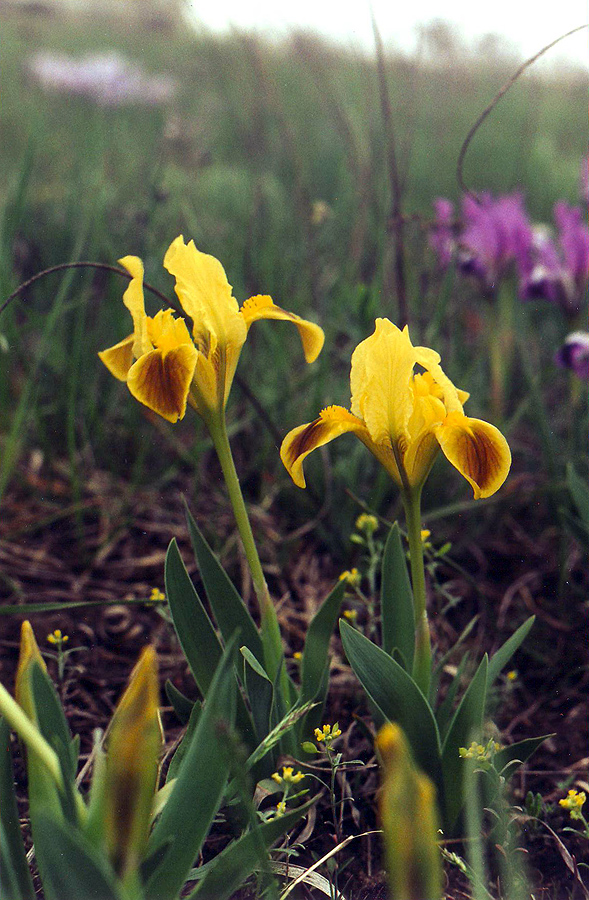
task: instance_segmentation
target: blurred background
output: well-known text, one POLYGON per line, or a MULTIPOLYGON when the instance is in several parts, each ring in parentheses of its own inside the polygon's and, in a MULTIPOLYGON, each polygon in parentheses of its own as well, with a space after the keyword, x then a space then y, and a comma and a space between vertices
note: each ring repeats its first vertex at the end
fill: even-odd
MULTIPOLYGON (((41 269, 68 261, 93 260, 112 264, 128 253, 143 257, 148 281, 171 296, 172 282, 161 266, 166 247, 180 233, 222 261, 239 302, 256 292, 270 293, 278 304, 320 322, 327 334, 325 352, 308 368, 288 328, 257 326, 245 348, 229 412, 242 473, 252 499, 287 490, 293 496, 292 512, 307 515, 330 480, 352 482, 377 505, 388 489, 359 446, 334 446, 328 473, 316 461, 317 498, 293 490, 278 460, 277 443, 293 425, 313 418, 326 403, 349 403, 349 364, 352 348, 373 329, 375 316, 399 317, 398 298, 387 274, 393 240, 390 159, 394 148, 404 217, 409 319, 413 341, 435 344, 455 382, 470 389, 472 414, 489 415, 485 299, 470 287, 446 284, 428 240, 436 197, 461 202, 456 170, 461 145, 477 117, 525 57, 584 20, 584 3, 575 2, 531 18, 525 4, 449 4, 446 20, 434 19, 434 4, 371 4, 385 55, 377 62, 369 5, 298 3, 291 11, 275 4, 189 3, 178 0, 2 0, 0 74, 0 299, 41 269)), ((195 472, 207 457, 209 443, 192 418, 172 427, 145 412, 99 363, 96 353, 130 332, 120 278, 90 269, 48 275, 0 315, 0 495, 35 459, 38 466, 65 459, 66 477, 79 493, 89 470, 105 469, 134 483, 165 483, 183 469, 195 472)), ((479 130, 465 159, 464 178, 470 188, 498 195, 520 190, 531 222, 551 225, 554 203, 580 204, 587 143, 587 31, 583 31, 550 50, 542 64, 528 69, 479 130)), ((537 314, 543 379, 554 383, 553 354, 570 325, 552 308, 537 314)), ((506 415, 522 417, 522 381, 512 381, 506 415)), ((464 488, 442 479, 436 504, 465 497, 464 488)), ((344 534, 358 508, 353 502, 340 524, 344 534)))

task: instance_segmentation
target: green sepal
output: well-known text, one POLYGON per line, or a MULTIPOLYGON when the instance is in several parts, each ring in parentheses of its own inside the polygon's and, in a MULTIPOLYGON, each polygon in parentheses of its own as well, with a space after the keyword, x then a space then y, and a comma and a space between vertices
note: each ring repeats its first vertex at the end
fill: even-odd
POLYGON ((261 638, 255 623, 240 595, 199 529, 187 506, 186 514, 190 538, 197 560, 201 577, 213 615, 225 642, 239 629, 242 641, 259 660, 265 658, 261 638))
MULTIPOLYGON (((267 849, 296 823, 314 805, 314 799, 301 807, 259 825, 256 831, 249 831, 231 844, 208 864, 206 872, 202 873, 199 883, 193 892, 188 895, 187 900, 228 900, 235 891, 241 886, 259 862, 259 842, 267 849)), ((200 876, 197 868, 191 873, 194 878, 200 876)))
POLYGON ((390 655, 396 647, 400 653, 410 673, 412 669, 415 643, 415 623, 413 594, 410 581, 398 523, 395 522, 391 528, 385 545, 382 562, 381 603, 382 633, 382 649, 390 655))
POLYGON ((46 900, 78 900, 93 897, 103 900, 127 900, 111 868, 99 852, 88 843, 79 832, 67 823, 39 812, 35 828, 35 850, 37 862, 42 879, 46 900))
POLYGON ((233 670, 237 635, 228 644, 213 677, 202 712, 179 768, 175 784, 166 804, 155 824, 147 847, 146 856, 156 853, 163 845, 169 844, 169 849, 162 863, 154 870, 145 887, 145 900, 158 900, 178 895, 199 852, 221 802, 230 768, 227 750, 226 732, 232 729, 235 716, 236 694, 237 687, 233 670))
POLYGON ((481 734, 486 703, 488 664, 488 656, 485 654, 459 704, 450 722, 442 748, 442 766, 445 791, 443 802, 445 825, 451 835, 464 804, 463 779, 463 761, 459 754, 459 747, 467 746, 473 735, 481 734))
POLYGON ((421 691, 409 674, 391 657, 341 618, 340 631, 344 649, 353 670, 369 697, 388 720, 399 724, 407 736, 417 763, 439 788, 441 784, 441 772, 440 763, 441 749, 439 732, 431 707, 421 691))
POLYGON ((4 900, 35 900, 35 893, 22 838, 15 789, 10 740, 10 728, 4 719, 0 718, 0 897, 4 900))
POLYGON ((165 693, 177 717, 182 725, 186 725, 190 718, 194 706, 194 702, 188 698, 172 683, 170 679, 167 679, 164 686, 165 693))

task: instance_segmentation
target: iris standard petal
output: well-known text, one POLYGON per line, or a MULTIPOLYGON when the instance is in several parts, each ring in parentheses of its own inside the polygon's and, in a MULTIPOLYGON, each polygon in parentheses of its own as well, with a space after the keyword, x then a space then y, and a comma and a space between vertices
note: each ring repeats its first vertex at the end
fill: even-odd
POLYGON ((238 303, 232 295, 232 289, 228 281, 222 264, 212 256, 198 251, 192 240, 186 245, 182 234, 172 242, 164 258, 164 266, 176 279, 175 290, 184 310, 193 319, 193 335, 200 349, 207 355, 215 350, 217 346, 229 347, 232 353, 239 352, 246 338, 247 330, 243 317, 239 313, 238 303))
POLYGON ((153 349, 152 345, 147 334, 143 287, 144 267, 140 258, 133 256, 127 256, 117 261, 133 276, 123 296, 123 302, 131 314, 133 320, 134 332, 133 355, 136 358, 153 349))
POLYGON ((480 420, 467 417, 459 413, 451 413, 445 421, 434 426, 434 433, 443 452, 448 459, 473 487, 474 499, 489 497, 499 489, 507 477, 511 463, 511 453, 505 438, 495 426, 480 420))
POLYGON ((183 344, 166 352, 157 349, 142 355, 129 370, 127 382, 131 394, 139 401, 164 418, 173 423, 185 415, 187 399, 197 360, 197 349, 191 344, 183 344))
POLYGON ((262 319, 269 319, 289 321, 296 325, 300 336, 306 361, 311 364, 317 358, 324 344, 324 332, 319 326, 275 305, 271 297, 267 295, 256 295, 245 301, 240 310, 248 329, 253 322, 262 319))
POLYGON ((133 350, 134 336, 133 334, 111 347, 99 352, 98 355, 101 360, 114 377, 123 382, 127 380, 128 372, 133 363, 133 350))
POLYGON ((406 430, 413 406, 413 394, 411 386, 411 379, 416 360, 415 352, 406 327, 402 331, 387 319, 376 319, 374 334, 359 344, 352 355, 351 372, 352 413, 364 420, 371 438, 377 445, 402 442, 406 440, 406 430))
POLYGON ((281 459, 296 485, 304 489, 306 485, 303 469, 304 459, 314 450, 328 443, 340 435, 349 432, 355 433, 364 440, 369 439, 363 422, 344 408, 337 406, 331 406, 321 411, 317 419, 310 423, 299 426, 288 433, 282 443, 280 453, 281 459))

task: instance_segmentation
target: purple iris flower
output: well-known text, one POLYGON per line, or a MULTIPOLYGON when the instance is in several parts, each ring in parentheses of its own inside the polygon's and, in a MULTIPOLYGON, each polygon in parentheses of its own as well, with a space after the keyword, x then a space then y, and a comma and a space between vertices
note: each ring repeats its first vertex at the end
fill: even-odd
POLYGON ((513 263, 519 264, 529 255, 533 240, 532 229, 520 193, 515 193, 495 199, 488 193, 483 193, 476 199, 469 195, 464 196, 462 206, 463 228, 458 239, 458 263, 463 272, 478 277, 490 292, 494 291, 500 278, 504 276, 513 263))
POLYGON ((556 363, 562 367, 572 370, 578 377, 589 381, 589 333, 577 331, 568 335, 563 345, 557 352, 555 356, 556 363))
POLYGON ((434 202, 435 217, 429 233, 429 243, 436 254, 441 268, 446 269, 450 264, 454 256, 456 245, 456 240, 454 222, 454 207, 451 201, 444 198, 437 198, 434 202))

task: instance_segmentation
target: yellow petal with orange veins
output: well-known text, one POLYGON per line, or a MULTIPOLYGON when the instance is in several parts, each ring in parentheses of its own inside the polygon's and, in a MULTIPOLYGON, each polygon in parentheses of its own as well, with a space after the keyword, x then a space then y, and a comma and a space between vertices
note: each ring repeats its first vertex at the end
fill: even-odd
POLYGON ((306 361, 310 364, 317 358, 324 344, 324 333, 321 327, 275 305, 271 297, 267 295, 256 295, 245 301, 240 310, 248 328, 255 321, 262 319, 269 319, 289 321, 296 325, 300 336, 306 361))
POLYGON ((113 346, 105 350, 98 353, 99 357, 114 377, 121 381, 126 381, 129 370, 133 363, 133 351, 134 335, 131 335, 113 346))
POLYGON ((304 488, 306 484, 303 469, 304 459, 314 450, 328 443, 343 433, 351 432, 362 438, 367 437, 366 429, 362 421, 342 407, 336 406, 330 406, 322 411, 317 419, 310 423, 298 427, 290 431, 286 436, 281 446, 280 455, 283 463, 297 486, 304 488))
POLYGON ((133 365, 129 371, 127 381, 130 392, 136 399, 167 420, 173 423, 185 416, 187 399, 197 360, 197 351, 193 345, 184 344, 165 353, 160 350, 154 350, 141 356, 133 365))
POLYGON ((506 439, 496 427, 483 421, 467 417, 459 413, 451 413, 444 422, 434 426, 435 434, 442 450, 448 459, 473 487, 475 499, 488 498, 499 489, 508 475, 511 463, 511 454, 506 439))
POLYGON ((136 358, 152 349, 152 345, 149 339, 147 331, 143 287, 144 267, 140 258, 133 256, 127 256, 117 261, 128 271, 132 278, 123 296, 123 302, 131 314, 133 320, 134 332, 133 354, 136 358))

